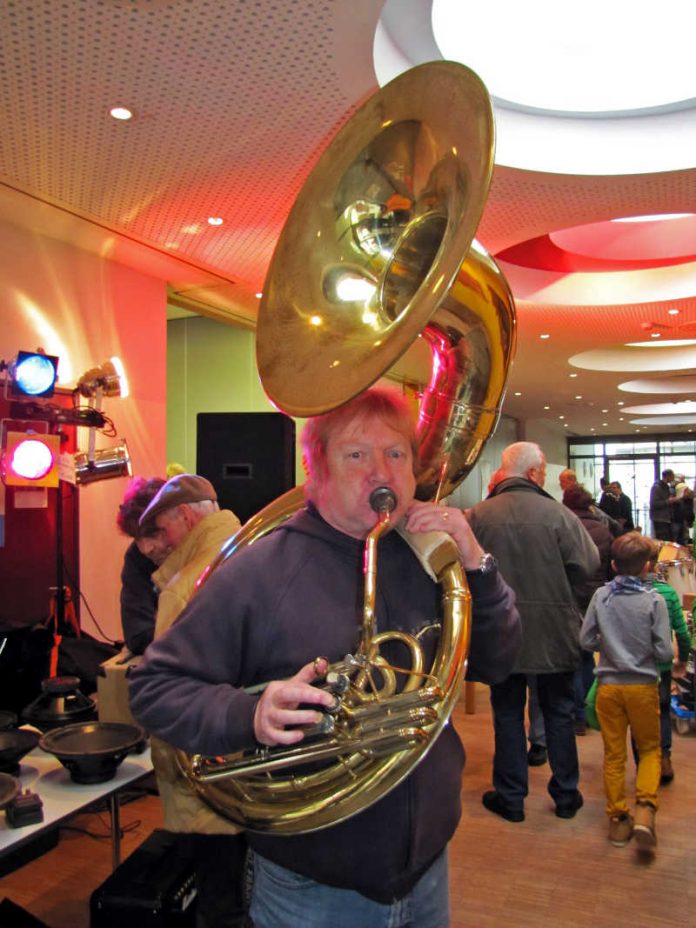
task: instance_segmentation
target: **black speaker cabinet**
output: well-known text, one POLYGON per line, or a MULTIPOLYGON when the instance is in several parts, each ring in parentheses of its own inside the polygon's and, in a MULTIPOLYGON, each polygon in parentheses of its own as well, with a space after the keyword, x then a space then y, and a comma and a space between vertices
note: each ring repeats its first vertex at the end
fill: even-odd
POLYGON ((90 895, 90 928, 122 928, 126 926, 139 928, 194 928, 196 887, 193 864, 185 853, 180 849, 178 836, 158 828, 90 895))
POLYGON ((196 473, 209 479, 217 491, 220 508, 232 510, 243 523, 267 504, 295 486, 295 421, 281 413, 245 413, 198 413, 197 418, 197 458, 196 473))

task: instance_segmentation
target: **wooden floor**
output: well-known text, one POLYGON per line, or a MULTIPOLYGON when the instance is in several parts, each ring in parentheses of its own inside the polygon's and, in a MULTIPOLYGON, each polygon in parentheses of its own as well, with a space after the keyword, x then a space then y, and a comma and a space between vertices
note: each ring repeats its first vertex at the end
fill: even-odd
MULTIPOLYGON (((602 754, 601 737, 596 731, 578 739, 585 806, 572 821, 556 819, 546 788, 549 767, 531 768, 525 823, 510 824, 483 809, 479 797, 490 785, 492 734, 487 688, 477 686, 475 715, 465 715, 462 706, 455 711, 455 722, 466 744, 468 759, 463 784, 463 817, 457 834, 450 845, 451 928, 694 928, 696 919, 696 734, 674 735, 673 754, 676 779, 661 791, 658 821, 659 846, 655 858, 641 858, 632 842, 624 848, 614 848, 607 842, 601 774, 602 754)), ((0 901, 6 896, 53 928, 89 928, 88 896, 110 873, 111 857, 107 815, 78 816, 71 825, 102 835, 94 838, 74 830, 62 830, 58 847, 0 880, 0 901)), ((122 815, 124 857, 161 824, 158 798, 150 795, 124 805, 122 815)))

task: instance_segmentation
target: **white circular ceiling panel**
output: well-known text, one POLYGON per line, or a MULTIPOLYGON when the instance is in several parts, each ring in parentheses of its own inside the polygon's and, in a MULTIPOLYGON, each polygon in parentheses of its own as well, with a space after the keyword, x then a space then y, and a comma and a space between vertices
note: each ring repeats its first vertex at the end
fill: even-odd
POLYGON ((648 379, 641 379, 625 382, 618 385, 619 390, 626 392, 653 394, 696 393, 696 376, 685 375, 672 377, 648 379))

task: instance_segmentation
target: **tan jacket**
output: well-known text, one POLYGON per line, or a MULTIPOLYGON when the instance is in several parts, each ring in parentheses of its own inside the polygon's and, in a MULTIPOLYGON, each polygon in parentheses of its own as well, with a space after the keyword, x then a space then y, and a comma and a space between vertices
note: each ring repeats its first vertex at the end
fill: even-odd
MULTIPOLYGON (((221 510, 210 514, 195 525, 191 531, 151 577, 160 592, 156 618, 155 639, 164 634, 187 604, 194 590, 197 579, 219 551, 222 545, 240 526, 239 520, 231 511, 221 510)), ((154 736, 151 740, 152 757, 164 812, 164 827, 172 831, 209 834, 235 834, 243 829, 218 815, 194 793, 180 769, 174 748, 154 736)))

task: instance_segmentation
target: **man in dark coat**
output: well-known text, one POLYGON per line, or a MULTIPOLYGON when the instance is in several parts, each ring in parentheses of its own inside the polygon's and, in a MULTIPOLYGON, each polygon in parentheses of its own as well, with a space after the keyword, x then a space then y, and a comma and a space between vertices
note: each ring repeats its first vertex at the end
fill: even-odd
POLYGON ((673 470, 667 469, 662 471, 661 478, 653 484, 650 494, 650 517, 653 524, 654 537, 659 540, 673 541, 672 523, 674 522, 673 508, 678 502, 674 487, 675 476, 673 470))
POLYGON ((496 485, 488 498, 468 511, 469 521, 480 544, 497 558, 502 574, 516 593, 523 631, 523 644, 510 677, 490 687, 495 729, 493 789, 483 794, 484 807, 510 821, 519 822, 524 820, 524 800, 528 791, 528 770, 524 718, 528 674, 536 674, 540 706, 544 717, 549 761, 552 773, 548 786, 558 817, 571 819, 584 802, 578 788, 579 771, 574 729, 574 673, 580 664, 579 631, 582 617, 573 592, 573 583, 593 575, 600 565, 596 546, 575 515, 543 490, 547 460, 537 444, 519 441, 503 450, 501 463, 504 479, 496 485))

